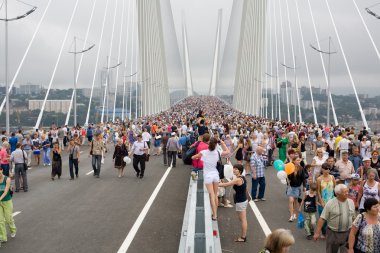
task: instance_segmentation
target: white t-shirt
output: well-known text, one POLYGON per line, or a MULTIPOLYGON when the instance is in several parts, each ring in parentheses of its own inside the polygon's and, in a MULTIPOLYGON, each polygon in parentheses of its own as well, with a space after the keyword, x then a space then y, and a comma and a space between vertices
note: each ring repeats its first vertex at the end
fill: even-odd
POLYGON ((203 161, 203 168, 204 174, 208 174, 213 173, 219 174, 216 168, 216 165, 219 160, 219 156, 216 148, 213 152, 207 149, 199 152, 202 154, 201 160, 203 161))
POLYGON ((143 131, 142 136, 143 141, 147 142, 150 141, 151 137, 151 136, 148 132, 144 132, 143 131))
POLYGON ((349 144, 350 141, 344 138, 340 141, 339 140, 338 146, 340 150, 348 150, 349 144))

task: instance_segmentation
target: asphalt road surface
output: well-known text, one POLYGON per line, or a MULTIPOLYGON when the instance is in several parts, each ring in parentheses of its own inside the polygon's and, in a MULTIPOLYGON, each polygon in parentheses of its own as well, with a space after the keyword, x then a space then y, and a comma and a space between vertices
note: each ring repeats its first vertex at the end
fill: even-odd
MULTIPOLYGON (((54 252, 67 253, 72 252, 111 253, 127 247, 129 252, 134 253, 165 252, 165 253, 178 252, 180 236, 188 189, 190 169, 179 161, 176 168, 169 168, 163 165, 162 157, 152 157, 147 166, 144 179, 136 178, 132 165, 127 165, 124 178, 117 178, 117 170, 113 168, 112 153, 108 153, 99 178, 93 177, 91 163, 87 147, 84 147, 80 163, 79 179, 69 180, 68 155, 63 156, 63 174, 60 180, 50 180, 51 167, 34 167, 28 171, 29 192, 16 192, 13 199, 15 220, 18 231, 16 238, 9 238, 7 243, 2 245, 1 252, 46 253, 54 252)), ((297 244, 291 248, 291 252, 324 252, 325 243, 320 241, 316 242, 306 240, 304 230, 296 229, 296 222, 290 223, 284 185, 280 183, 273 168, 268 168, 266 175, 267 180, 266 201, 255 203, 269 229, 284 228, 292 230, 297 244)), ((246 243, 235 243, 234 239, 239 235, 240 226, 234 208, 224 208, 219 208, 218 221, 223 252, 257 252, 263 248, 265 234, 251 207, 248 207, 248 235, 246 243)), ((109 152, 114 152, 111 146, 109 152)))

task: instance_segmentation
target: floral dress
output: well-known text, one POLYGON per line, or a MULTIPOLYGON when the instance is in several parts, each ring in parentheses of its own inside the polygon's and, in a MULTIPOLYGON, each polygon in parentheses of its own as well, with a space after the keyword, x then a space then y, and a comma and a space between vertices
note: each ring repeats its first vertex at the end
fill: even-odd
POLYGON ((358 230, 357 241, 356 246, 355 246, 357 250, 368 253, 375 253, 380 252, 380 217, 378 217, 378 222, 375 224, 368 224, 365 218, 365 214, 361 214, 356 217, 356 218, 353 224, 358 230))

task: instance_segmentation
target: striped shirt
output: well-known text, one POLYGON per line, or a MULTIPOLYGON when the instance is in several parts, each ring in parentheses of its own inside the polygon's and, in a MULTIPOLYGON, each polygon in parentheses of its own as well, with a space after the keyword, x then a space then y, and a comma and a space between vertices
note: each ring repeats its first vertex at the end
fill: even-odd
POLYGON ((335 232, 346 232, 351 228, 353 220, 355 219, 355 207, 353 202, 350 198, 343 202, 339 201, 336 197, 327 202, 320 217, 325 220, 326 220, 328 225, 329 229, 335 232))

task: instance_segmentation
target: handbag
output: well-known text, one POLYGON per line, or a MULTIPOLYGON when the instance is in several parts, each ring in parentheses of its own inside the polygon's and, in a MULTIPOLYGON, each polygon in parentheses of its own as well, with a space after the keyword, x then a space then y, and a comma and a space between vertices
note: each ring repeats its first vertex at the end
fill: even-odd
POLYGON ((25 159, 24 152, 25 151, 21 150, 23 155, 23 164, 25 172, 27 169, 28 171, 28 167, 26 163, 25 164, 25 159))
POLYGON ((192 163, 192 159, 190 158, 196 154, 196 151, 200 143, 200 141, 198 141, 195 145, 191 147, 183 154, 182 159, 184 163, 184 164, 189 165, 193 164, 192 163))
MULTIPOLYGON (((145 162, 149 162, 150 154, 144 153, 144 158, 145 162)), ((145 141, 144 143, 144 150, 145 148, 145 141)))
POLYGON ((301 229, 304 228, 304 217, 303 213, 300 212, 298 216, 297 224, 297 228, 301 229))
POLYGON ((90 155, 93 155, 93 142, 92 140, 91 145, 90 155))
POLYGON ((225 178, 224 173, 224 165, 223 165, 219 151, 216 152, 218 152, 219 160, 217 163, 216 167, 218 171, 219 175, 219 177, 220 179, 224 179, 225 178))

